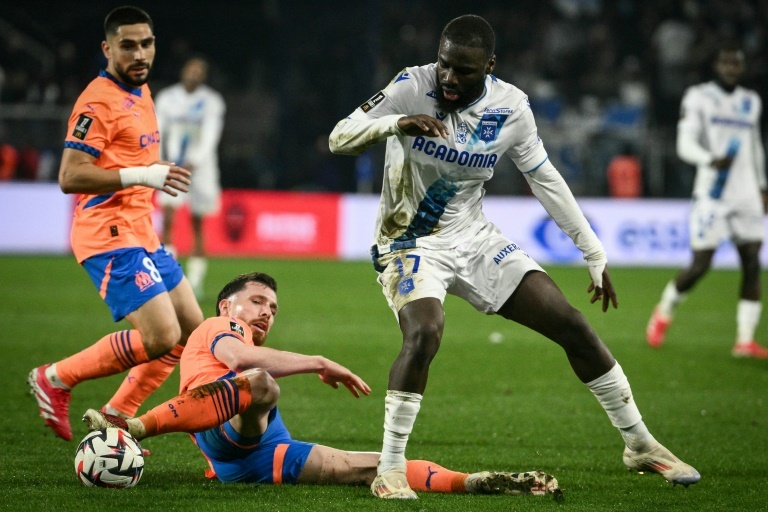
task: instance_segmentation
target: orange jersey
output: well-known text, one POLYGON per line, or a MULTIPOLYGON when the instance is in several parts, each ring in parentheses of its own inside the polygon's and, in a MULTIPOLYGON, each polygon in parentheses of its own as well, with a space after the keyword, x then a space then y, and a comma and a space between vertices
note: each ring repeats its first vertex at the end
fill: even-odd
MULTIPOLYGON (((159 160, 159 132, 153 101, 148 86, 134 88, 118 82, 103 70, 86 88, 77 100, 69 120, 65 147, 83 151, 97 158, 93 163, 109 172, 118 172, 120 168, 152 165, 159 160)), ((143 186, 134 186, 117 192, 102 194, 80 194, 76 205, 71 234, 72 249, 79 263, 96 254, 129 247, 142 247, 153 253, 159 248, 160 242, 152 224, 151 215, 154 209, 152 200, 155 189, 143 186)))
POLYGON ((238 319, 226 317, 214 317, 206 320, 192 332, 188 340, 181 357, 180 364, 180 392, 212 382, 222 378, 234 376, 234 372, 214 356, 213 351, 216 344, 222 337, 229 336, 233 337, 245 344, 253 346, 252 330, 238 319))

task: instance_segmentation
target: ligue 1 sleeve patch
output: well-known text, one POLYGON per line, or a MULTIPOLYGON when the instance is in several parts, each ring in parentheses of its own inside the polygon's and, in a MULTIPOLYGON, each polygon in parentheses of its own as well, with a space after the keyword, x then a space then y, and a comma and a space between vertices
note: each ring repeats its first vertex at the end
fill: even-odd
POLYGON ((362 111, 366 113, 384 100, 385 96, 383 91, 379 91, 379 92, 359 107, 362 111))
POLYGON ((244 330, 242 326, 236 322, 232 321, 230 321, 230 330, 238 334, 242 337, 244 337, 244 330))
POLYGON ((88 116, 84 114, 81 114, 78 119, 73 130, 72 135, 74 137, 81 140, 84 140, 93 122, 93 118, 88 116))

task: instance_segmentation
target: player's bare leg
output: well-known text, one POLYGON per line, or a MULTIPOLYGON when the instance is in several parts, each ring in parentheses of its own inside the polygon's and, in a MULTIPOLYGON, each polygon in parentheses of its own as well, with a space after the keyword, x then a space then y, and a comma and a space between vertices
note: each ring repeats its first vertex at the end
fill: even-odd
POLYGON ((376 480, 371 484, 371 490, 377 497, 391 499, 417 499, 416 495, 409 486, 406 476, 405 448, 419 410, 421 400, 427 381, 429 366, 439 347, 443 332, 444 314, 440 301, 433 298, 422 298, 405 305, 399 312, 400 327, 403 335, 403 346, 390 371, 387 396, 385 400, 385 430, 381 457, 379 461, 376 480))
POLYGON ((192 253, 187 261, 186 273, 196 297, 200 300, 204 295, 204 282, 207 272, 207 261, 204 248, 203 227, 203 217, 194 214, 192 220, 194 239, 194 244, 192 253))
POLYGON ((315 484, 367 485, 372 483, 376 475, 376 468, 380 454, 376 452, 349 452, 321 445, 317 445, 312 448, 296 483, 315 484))
POLYGON ((498 312, 502 316, 526 326, 556 342, 563 348, 574 371, 579 378, 593 393, 613 424, 619 431, 625 443, 624 462, 631 469, 640 469, 661 473, 669 482, 687 485, 698 482, 700 475, 695 469, 677 458, 651 435, 644 423, 633 397, 628 380, 620 366, 580 312, 571 306, 549 276, 542 272, 531 272, 525 276, 514 293, 498 312))
MULTIPOLYGON (((556 478, 541 471, 519 472, 495 472, 485 471, 471 474, 453 471, 429 461, 407 461, 406 476, 410 487, 422 491, 483 494, 522 494, 543 495, 550 494, 558 498, 562 497, 556 478)), ((376 477, 376 469, 380 454, 376 452, 350 452, 319 445, 315 445, 310 453, 299 477, 297 483, 316 484, 371 485, 376 477)))
POLYGON ((690 266, 679 272, 675 279, 667 284, 658 303, 655 307, 646 329, 646 338, 649 345, 654 348, 660 348, 664 343, 666 332, 672 321, 676 308, 687 298, 687 294, 705 274, 709 271, 715 250, 701 250, 693 252, 692 260, 690 266))

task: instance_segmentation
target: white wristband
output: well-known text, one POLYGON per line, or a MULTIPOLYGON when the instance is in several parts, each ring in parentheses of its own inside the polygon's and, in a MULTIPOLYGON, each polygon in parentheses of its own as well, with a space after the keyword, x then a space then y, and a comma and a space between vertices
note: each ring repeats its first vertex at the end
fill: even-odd
POLYGON ((593 283, 595 287, 602 288, 602 274, 606 266, 605 262, 595 265, 589 264, 588 269, 593 283))
POLYGON ((125 188, 135 185, 142 185, 151 187, 159 190, 163 189, 167 177, 170 170, 170 165, 155 164, 148 166, 124 168, 119 170, 120 177, 122 185, 125 188))

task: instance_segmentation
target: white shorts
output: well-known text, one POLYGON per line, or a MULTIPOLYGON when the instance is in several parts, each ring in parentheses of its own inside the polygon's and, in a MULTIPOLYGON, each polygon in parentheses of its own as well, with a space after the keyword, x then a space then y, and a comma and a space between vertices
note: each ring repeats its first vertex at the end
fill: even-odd
POLYGON ((761 242, 764 237, 763 212, 762 205, 758 208, 734 208, 719 202, 704 200, 697 200, 693 204, 689 219, 690 245, 692 250, 715 250, 722 241, 730 240, 736 245, 752 242, 761 242))
POLYGON ((503 235, 494 224, 487 222, 476 234, 456 247, 449 249, 437 249, 415 248, 396 251, 380 256, 377 261, 379 265, 387 267, 377 277, 389 305, 397 319, 399 310, 407 304, 415 300, 428 297, 435 298, 443 302, 447 293, 463 298, 479 311, 488 314, 496 313, 505 303, 528 272, 544 270, 520 248, 503 235))
POLYGON ((189 203, 190 209, 193 215, 201 217, 215 213, 219 210, 221 191, 219 181, 219 174, 217 169, 199 167, 192 171, 191 183, 188 194, 180 192, 175 197, 163 192, 158 192, 158 203, 163 207, 177 208, 185 203, 189 203))

